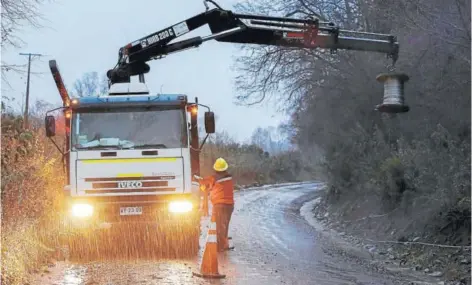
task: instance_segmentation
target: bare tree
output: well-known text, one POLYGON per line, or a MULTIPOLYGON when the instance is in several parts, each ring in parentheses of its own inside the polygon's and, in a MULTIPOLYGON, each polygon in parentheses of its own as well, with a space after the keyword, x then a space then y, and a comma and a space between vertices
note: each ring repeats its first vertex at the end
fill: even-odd
POLYGON ((100 79, 99 88, 99 94, 106 94, 108 91, 108 77, 104 73, 100 79))
POLYGON ((286 139, 283 135, 279 126, 278 128, 270 126, 265 128, 260 127, 256 128, 251 136, 251 143, 258 146, 271 154, 277 154, 287 150, 288 148, 288 143, 286 139))
POLYGON ((83 75, 81 79, 77 79, 74 83, 73 87, 73 91, 77 97, 95 96, 102 95, 107 93, 108 87, 108 82, 105 75, 100 78, 97 72, 88 72, 83 75))
MULTIPOLYGON (((5 50, 12 47, 17 49, 25 44, 18 35, 22 27, 27 26, 38 28, 42 27, 41 22, 43 20, 42 15, 39 11, 39 7, 46 1, 43 0, 1 0, 1 48, 5 50)), ((16 73, 24 72, 24 65, 11 64, 2 60, 1 63, 2 81, 7 84, 6 73, 9 72, 18 72, 16 73)))

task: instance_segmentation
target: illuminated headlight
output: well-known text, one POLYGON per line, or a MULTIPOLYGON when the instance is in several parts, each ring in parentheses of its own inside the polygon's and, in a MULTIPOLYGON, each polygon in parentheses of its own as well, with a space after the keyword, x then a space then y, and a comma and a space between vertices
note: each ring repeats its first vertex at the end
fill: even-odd
POLYGON ((193 205, 191 202, 187 201, 174 201, 169 203, 169 212, 174 213, 183 213, 192 211, 193 205))
POLYGON ((88 217, 92 216, 93 212, 93 206, 89 204, 75 204, 72 206, 71 213, 72 211, 72 216, 77 217, 88 217))

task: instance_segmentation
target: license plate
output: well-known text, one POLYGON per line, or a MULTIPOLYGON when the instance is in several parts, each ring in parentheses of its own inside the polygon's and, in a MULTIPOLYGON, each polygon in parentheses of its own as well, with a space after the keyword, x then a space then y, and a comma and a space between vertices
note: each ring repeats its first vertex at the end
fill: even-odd
POLYGON ((141 215, 142 213, 142 207, 121 207, 120 210, 120 215, 141 215))

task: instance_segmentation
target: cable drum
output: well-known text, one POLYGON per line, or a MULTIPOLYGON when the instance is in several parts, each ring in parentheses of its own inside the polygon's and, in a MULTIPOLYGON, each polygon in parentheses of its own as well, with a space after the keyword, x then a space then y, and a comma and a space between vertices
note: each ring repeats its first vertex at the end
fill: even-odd
POLYGON ((409 111, 409 106, 405 105, 404 90, 404 83, 410 79, 406 74, 398 73, 391 73, 387 74, 381 74, 377 76, 377 81, 384 83, 384 91, 383 100, 382 104, 376 106, 376 110, 387 113, 403 113, 409 111))

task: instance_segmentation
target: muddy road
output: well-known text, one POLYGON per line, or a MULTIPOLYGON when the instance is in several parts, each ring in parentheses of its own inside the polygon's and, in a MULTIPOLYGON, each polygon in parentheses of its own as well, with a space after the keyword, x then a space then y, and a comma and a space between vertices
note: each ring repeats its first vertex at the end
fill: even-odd
MULTIPOLYGON (((372 270, 351 258, 347 258, 339 248, 335 248, 325 235, 320 235, 300 214, 300 208, 304 202, 311 200, 317 195, 317 190, 323 185, 315 183, 305 183, 263 187, 241 191, 236 194, 236 204, 230 226, 230 234, 235 250, 218 255, 220 273, 226 274, 226 278, 221 280, 207 280, 192 276, 192 271, 198 271, 198 259, 184 260, 155 259, 126 261, 114 260, 105 260, 83 263, 59 262, 56 266, 49 269, 50 272, 37 277, 33 284, 78 285, 102 284, 107 285, 132 284, 317 284, 409 284, 410 278, 395 276, 376 270, 372 270)), ((203 235, 200 242, 203 250, 206 233, 206 222, 203 222, 203 235)))

